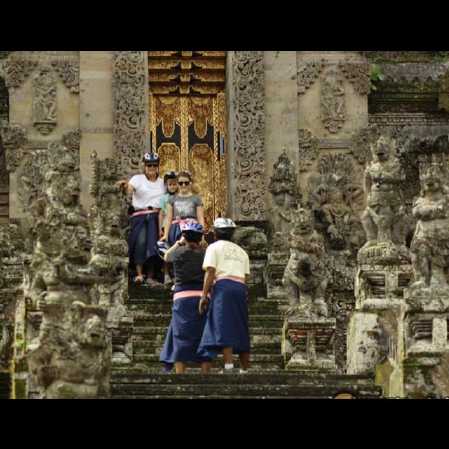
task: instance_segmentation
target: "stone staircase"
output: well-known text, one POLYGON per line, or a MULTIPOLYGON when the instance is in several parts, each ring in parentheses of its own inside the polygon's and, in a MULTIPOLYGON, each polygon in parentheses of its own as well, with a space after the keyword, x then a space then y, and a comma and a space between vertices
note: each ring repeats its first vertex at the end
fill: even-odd
MULTIPOLYGON (((114 365, 111 383, 112 398, 138 398, 142 399, 191 398, 318 398, 333 397, 342 391, 358 397, 380 397, 381 391, 373 385, 372 379, 358 376, 311 374, 299 374, 285 371, 281 349, 281 336, 283 321, 280 308, 285 301, 276 299, 254 298, 249 302, 250 330, 252 348, 250 373, 244 374, 220 374, 223 364, 221 356, 214 362, 211 374, 201 375, 198 367, 191 366, 184 375, 169 374, 163 373, 159 355, 171 317, 171 296, 165 292, 155 292, 145 287, 135 288, 131 287, 128 307, 134 319, 132 330, 133 360, 131 365, 114 365)), ((235 366, 239 366, 238 360, 235 356, 235 366)))

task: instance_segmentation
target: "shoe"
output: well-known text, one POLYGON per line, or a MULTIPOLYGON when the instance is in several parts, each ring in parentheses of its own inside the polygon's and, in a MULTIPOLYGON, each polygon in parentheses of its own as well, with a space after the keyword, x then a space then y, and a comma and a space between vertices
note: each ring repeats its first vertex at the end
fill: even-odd
POLYGON ((239 374, 248 374, 248 370, 240 369, 239 372, 239 374))
POLYGON ((227 369, 223 369, 219 371, 219 374, 234 374, 238 373, 238 371, 235 367, 233 368, 227 369))

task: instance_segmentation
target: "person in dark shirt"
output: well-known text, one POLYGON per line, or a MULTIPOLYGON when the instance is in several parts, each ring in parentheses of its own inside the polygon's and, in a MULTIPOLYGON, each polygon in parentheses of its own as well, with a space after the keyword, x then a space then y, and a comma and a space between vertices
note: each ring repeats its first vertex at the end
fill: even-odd
POLYGON ((185 372, 187 362, 201 363, 201 373, 207 373, 210 368, 210 359, 207 354, 197 355, 197 351, 203 332, 206 316, 199 313, 199 302, 201 297, 204 278, 204 272, 202 268, 205 253, 200 244, 203 234, 203 226, 198 223, 188 223, 181 225, 182 237, 165 253, 165 261, 173 263, 175 280, 172 316, 160 357, 160 361, 165 365, 167 372, 174 364, 177 375, 185 372))

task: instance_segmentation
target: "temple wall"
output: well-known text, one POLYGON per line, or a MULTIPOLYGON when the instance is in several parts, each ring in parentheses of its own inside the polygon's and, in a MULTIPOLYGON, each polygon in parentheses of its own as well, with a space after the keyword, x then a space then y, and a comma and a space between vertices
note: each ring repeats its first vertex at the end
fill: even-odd
MULTIPOLYGON (((271 178, 273 171, 273 166, 284 149, 296 168, 298 164, 298 130, 297 73, 296 52, 290 51, 266 51, 264 55, 265 77, 265 103, 266 125, 265 133, 266 173, 267 178, 271 178)), ((268 206, 271 207, 271 198, 267 195, 268 206)))
POLYGON ((90 154, 95 150, 101 160, 114 154, 113 141, 113 112, 112 69, 113 51, 81 51, 80 56, 80 124, 82 135, 80 149, 81 183, 81 202, 83 206, 88 207, 91 201, 88 191, 91 178, 90 169, 90 154))
POLYGON ((14 148, 14 166, 10 173, 10 215, 12 219, 24 217, 23 206, 19 200, 18 193, 19 187, 17 170, 22 165, 27 153, 34 150, 39 151, 45 151, 48 143, 62 139, 65 134, 79 128, 80 122, 80 111, 78 91, 75 80, 78 76, 79 52, 73 51, 24 51, 15 53, 14 58, 7 61, 6 72, 6 82, 9 89, 10 102, 9 119, 9 125, 18 126, 23 130, 25 141, 20 148, 14 148), (37 117, 34 108, 35 103, 49 109, 54 109, 55 113, 54 120, 49 120, 50 132, 46 134, 38 130, 37 122, 44 117, 37 117), (42 71, 49 69, 52 85, 46 85, 42 71), (42 91, 37 92, 40 87, 42 91))

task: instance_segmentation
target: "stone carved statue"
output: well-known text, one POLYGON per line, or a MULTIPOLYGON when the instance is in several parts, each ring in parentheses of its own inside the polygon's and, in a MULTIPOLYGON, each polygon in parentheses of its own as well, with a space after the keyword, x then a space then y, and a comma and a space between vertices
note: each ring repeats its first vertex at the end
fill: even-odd
POLYGON ((126 210, 125 198, 116 184, 120 174, 120 167, 118 163, 110 159, 99 161, 94 152, 91 156, 92 180, 90 192, 94 202, 90 215, 93 241, 92 257, 89 264, 102 276, 102 281, 98 284, 99 304, 108 307, 110 311, 109 321, 117 325, 121 317, 126 314, 126 308, 124 304, 127 296, 128 282, 128 246, 123 231, 123 223, 127 221, 123 214, 126 210))
POLYGON ((367 195, 367 207, 363 213, 361 219, 367 238, 367 242, 359 252, 359 262, 374 258, 379 262, 383 259, 387 261, 399 260, 407 257, 407 249, 400 245, 400 240, 394 234, 394 227, 402 217, 400 186, 404 179, 404 173, 398 159, 394 153, 395 147, 395 141, 382 135, 372 147, 373 160, 365 170, 365 188, 367 195))
POLYGON ((343 154, 325 155, 319 161, 320 176, 309 179, 309 190, 317 229, 322 230, 330 249, 340 251, 347 251, 348 255, 353 254, 361 247, 365 240, 362 225, 356 213, 357 205, 363 195, 362 189, 349 177, 353 170, 351 157, 343 154))
POLYGON ((50 145, 53 151, 49 155, 48 163, 42 168, 45 172, 42 192, 31 207, 34 218, 36 241, 24 287, 24 295, 26 300, 42 311, 42 324, 38 335, 29 346, 27 356, 33 381, 42 397, 91 397, 107 393, 110 359, 110 337, 106 328, 107 308, 95 304, 92 295, 93 288, 99 283, 103 282, 104 274, 94 263, 90 263, 92 246, 87 217, 83 214, 79 201, 79 179, 76 172, 78 153, 58 143, 50 145))
POLYGON ((97 306, 87 305, 82 302, 75 301, 68 307, 62 304, 47 304, 43 306, 43 319, 38 342, 29 345, 28 356, 29 369, 35 383, 41 387, 41 398, 75 398, 107 396, 109 391, 110 350, 109 337, 105 327, 107 310, 97 306))
POLYGON ((296 177, 294 167, 287 154, 286 150, 284 149, 278 160, 274 165, 273 170, 273 175, 270 181, 269 190, 272 195, 273 201, 273 213, 272 217, 273 233, 280 232, 285 236, 285 249, 287 249, 287 234, 292 225, 293 213, 296 208, 298 201, 298 190, 296 177))
POLYGON ((415 281, 412 285, 412 289, 420 289, 427 288, 449 290, 447 279, 447 271, 449 267, 449 188, 444 183, 444 174, 439 163, 434 162, 421 168, 420 176, 421 190, 421 195, 415 202, 413 209, 413 214, 418 221, 411 245, 412 260, 415 277, 415 281))
POLYGON ((313 217, 309 210, 299 207, 296 212, 295 221, 290 236, 290 257, 284 273, 283 284, 286 289, 290 299, 290 309, 287 313, 306 317, 319 316, 326 317, 328 313, 325 295, 328 280, 327 271, 324 264, 325 251, 323 239, 313 227, 313 217))
POLYGON ((321 119, 324 126, 330 133, 337 133, 342 127, 346 119, 346 112, 345 91, 343 78, 335 67, 331 67, 322 75, 321 88, 321 94, 320 98, 321 106, 321 119))

